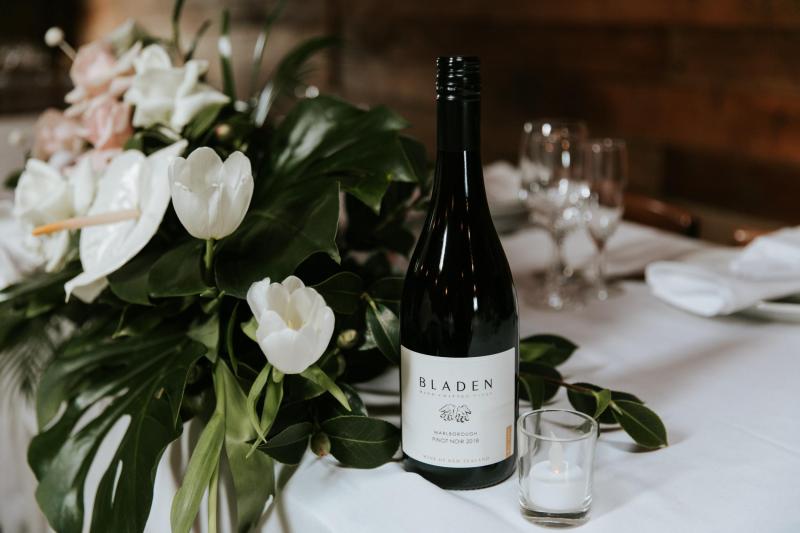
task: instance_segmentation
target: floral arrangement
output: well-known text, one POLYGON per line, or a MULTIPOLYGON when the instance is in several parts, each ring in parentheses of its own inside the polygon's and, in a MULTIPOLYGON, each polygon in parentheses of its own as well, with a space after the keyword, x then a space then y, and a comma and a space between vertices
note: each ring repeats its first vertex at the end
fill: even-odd
MULTIPOLYGON (((166 447, 181 435, 184 422, 196 418, 205 423, 172 506, 172 531, 188 531, 208 490, 210 528, 216 528, 216 496, 223 453, 235 488, 238 530, 250 531, 275 491, 275 462, 297 464, 308 449, 354 467, 376 467, 392 459, 399 447, 399 429, 384 420, 370 417, 353 384, 374 377, 399 360, 398 311, 402 278, 398 260, 408 253, 415 239, 405 224, 409 213, 424 207, 429 190, 424 149, 402 133, 407 123, 385 107, 364 110, 331 96, 298 97, 309 57, 335 41, 317 37, 298 46, 281 60, 267 84, 247 100, 236 100, 227 14, 223 14, 219 50, 225 88, 218 90, 204 81, 209 62, 193 57, 205 24, 187 49, 182 46, 179 23, 183 0, 175 4, 172 39, 159 39, 130 22, 105 38, 73 50, 55 27, 46 34, 47 43, 62 48, 73 60, 70 74, 76 88, 66 95, 66 111, 47 110, 36 124, 34 144, 24 169, 7 182, 16 189, 14 215, 25 233, 24 245, 37 266, 0 293, 0 361, 24 390, 35 391, 39 432, 29 447, 29 462, 39 481, 36 497, 52 527, 59 532, 100 531, 143 531, 149 513, 157 465, 166 447), (100 445, 115 427, 121 437, 96 490, 92 512, 86 517, 83 502, 87 474, 100 445)), ((522 341, 521 391, 537 407, 565 386, 574 405, 610 423, 619 423, 641 444, 654 448, 667 443, 663 424, 636 397, 591 385, 565 383, 556 369, 576 348, 560 337, 541 335, 522 341)), ((268 37, 283 2, 267 18, 253 55, 256 80, 268 37)))

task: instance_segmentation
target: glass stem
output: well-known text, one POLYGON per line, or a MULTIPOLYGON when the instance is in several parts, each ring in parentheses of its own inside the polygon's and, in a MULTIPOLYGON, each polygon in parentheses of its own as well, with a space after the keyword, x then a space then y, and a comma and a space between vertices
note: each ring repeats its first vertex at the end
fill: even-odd
POLYGON ((564 254, 563 243, 564 245, 565 236, 563 232, 559 231, 553 231, 551 234, 554 246, 553 258, 552 262, 550 275, 553 281, 559 285, 563 284, 564 279, 567 275, 567 266, 564 254))
POLYGON ((596 244, 598 251, 595 261, 595 266, 596 278, 595 283, 599 299, 606 299, 608 296, 608 290, 606 276, 606 250, 605 241, 597 241, 596 244))

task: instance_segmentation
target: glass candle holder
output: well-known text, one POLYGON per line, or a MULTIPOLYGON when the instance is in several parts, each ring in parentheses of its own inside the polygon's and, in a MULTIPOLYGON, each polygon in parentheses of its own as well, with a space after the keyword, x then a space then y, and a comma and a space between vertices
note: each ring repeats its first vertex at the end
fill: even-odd
POLYGON ((534 523, 545 526, 562 527, 578 525, 587 522, 592 500, 592 484, 595 447, 599 431, 597 422, 591 417, 580 412, 562 409, 540 409, 521 415, 518 422, 518 454, 519 497, 523 514, 534 523))

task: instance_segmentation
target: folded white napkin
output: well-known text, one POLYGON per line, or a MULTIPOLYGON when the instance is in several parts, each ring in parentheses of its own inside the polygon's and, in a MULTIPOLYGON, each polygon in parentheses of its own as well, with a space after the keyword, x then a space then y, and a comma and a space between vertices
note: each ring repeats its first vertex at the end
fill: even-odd
POLYGON ((757 238, 742 251, 731 263, 731 270, 740 277, 755 280, 787 280, 800 279, 800 227, 793 227, 780 230, 757 238))
MULTIPOLYGON (((733 260, 739 258, 747 252, 727 249, 714 249, 693 254, 681 262, 656 262, 646 266, 646 280, 655 296, 681 309, 703 316, 727 315, 750 307, 762 300, 782 297, 800 292, 800 276, 793 278, 775 278, 771 280, 746 278, 733 271, 733 260)), ((762 273, 768 271, 762 263, 759 268, 762 273)))
POLYGON ((484 167, 484 179, 488 202, 491 206, 518 205, 520 202, 519 192, 521 187, 521 175, 518 168, 505 161, 498 161, 484 167))

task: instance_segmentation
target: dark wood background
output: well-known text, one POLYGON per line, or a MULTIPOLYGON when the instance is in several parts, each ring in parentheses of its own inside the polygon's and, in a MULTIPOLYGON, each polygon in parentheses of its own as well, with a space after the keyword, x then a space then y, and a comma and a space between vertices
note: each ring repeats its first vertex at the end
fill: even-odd
MULTIPOLYGON (((412 132, 433 149, 435 123, 433 85, 435 56, 456 53, 480 55, 483 65, 483 153, 485 163, 500 158, 516 161, 520 129, 524 119, 556 115, 587 119, 592 134, 624 137, 631 148, 631 189, 690 207, 701 215, 705 236, 724 242, 735 225, 769 226, 781 223, 800 223, 800 0, 405 0, 397 2, 374 0, 293 0, 272 37, 267 65, 301 38, 320 33, 339 34, 343 45, 320 60, 313 83, 367 106, 385 102, 410 120, 412 132)), ((160 0, 83 0, 83 38, 95 38, 129 16, 140 18, 150 28, 168 30, 171 2, 160 0)), ((261 0, 233 0, 224 3, 232 9, 235 28, 234 48, 240 80, 247 80, 250 51, 268 2, 261 0)), ((206 18, 216 21, 223 3, 214 0, 187 0, 185 16, 186 35, 206 18)), ((211 31, 202 54, 214 58, 215 31, 211 31)))

